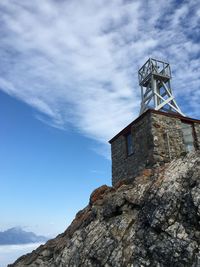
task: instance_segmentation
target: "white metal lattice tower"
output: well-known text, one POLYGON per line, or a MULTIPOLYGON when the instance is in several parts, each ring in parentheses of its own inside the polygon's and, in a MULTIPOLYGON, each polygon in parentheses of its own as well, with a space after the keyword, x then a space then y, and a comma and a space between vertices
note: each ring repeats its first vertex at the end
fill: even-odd
POLYGON ((139 80, 139 84, 141 87, 141 95, 142 99, 141 104, 140 114, 144 113, 147 109, 152 108, 156 110, 159 110, 167 112, 174 112, 179 114, 185 116, 181 111, 176 102, 174 98, 170 84, 171 74, 169 63, 164 62, 156 59, 149 58, 145 64, 140 68, 138 72, 139 80))

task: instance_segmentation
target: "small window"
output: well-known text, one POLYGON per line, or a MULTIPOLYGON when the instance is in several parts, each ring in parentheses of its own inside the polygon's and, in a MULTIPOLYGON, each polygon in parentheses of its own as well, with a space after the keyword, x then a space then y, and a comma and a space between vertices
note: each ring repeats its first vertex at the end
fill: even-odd
POLYGON ((133 154, 134 151, 133 146, 133 138, 131 134, 132 133, 128 133, 126 136, 126 140, 127 150, 127 154, 128 156, 132 154, 133 154))
POLYGON ((193 151, 195 149, 194 145, 194 141, 193 128, 192 124, 187 123, 183 123, 182 121, 182 126, 183 138, 185 146, 187 152, 193 151))

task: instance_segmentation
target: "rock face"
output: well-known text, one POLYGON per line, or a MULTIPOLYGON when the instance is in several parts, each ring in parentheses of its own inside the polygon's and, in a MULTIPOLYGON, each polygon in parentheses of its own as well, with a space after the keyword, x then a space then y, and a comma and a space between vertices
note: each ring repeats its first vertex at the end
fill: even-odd
POLYGON ((88 206, 77 214, 75 219, 65 232, 29 254, 20 258, 13 264, 9 267, 34 267, 38 266, 43 267, 64 267, 68 266, 79 267, 77 266, 106 267, 132 267, 149 266, 154 267, 175 266, 179 267, 191 266, 195 267, 200 266, 200 152, 189 154, 183 158, 179 158, 156 169, 146 169, 141 176, 136 177, 134 181, 129 180, 120 182, 114 187, 103 186, 94 191, 91 196, 88 206))

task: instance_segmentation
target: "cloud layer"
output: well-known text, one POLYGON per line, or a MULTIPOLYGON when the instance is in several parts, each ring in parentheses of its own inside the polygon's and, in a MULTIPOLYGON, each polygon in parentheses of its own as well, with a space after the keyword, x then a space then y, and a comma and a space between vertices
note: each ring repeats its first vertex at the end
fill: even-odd
POLYGON ((43 243, 29 243, 31 244, 19 245, 8 245, 0 246, 0 259, 1 267, 5 267, 9 264, 13 263, 15 261, 21 256, 23 255, 31 252, 42 244, 43 243))
POLYGON ((85 0, 81 1, 53 0, 33 1, 1 0, 0 5, 1 40, 0 47, 0 89, 11 95, 20 99, 36 109, 38 118, 60 128, 74 127, 84 135, 104 143, 129 122, 138 115, 140 102, 140 90, 138 85, 137 74, 138 69, 150 56, 168 60, 171 64, 173 75, 173 86, 175 93, 182 108, 188 115, 199 116, 200 92, 200 64, 199 60, 200 50, 199 41, 200 5, 199 1, 179 1, 157 1, 151 0, 143 1, 113 0, 109 1, 101 0, 85 0))

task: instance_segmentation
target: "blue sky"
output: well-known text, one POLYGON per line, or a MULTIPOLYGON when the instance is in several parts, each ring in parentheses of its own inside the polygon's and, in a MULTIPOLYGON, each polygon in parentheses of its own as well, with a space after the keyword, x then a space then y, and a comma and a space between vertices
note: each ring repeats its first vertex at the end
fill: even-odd
POLYGON ((0 104, 0 117, 1 147, 0 160, 1 178, 0 199, 2 204, 1 209, 1 226, 3 229, 15 225, 22 225, 25 229, 48 234, 53 234, 65 228, 67 224, 71 221, 77 211, 87 205, 90 193, 95 188, 103 183, 110 184, 110 162, 105 158, 101 156, 93 150, 95 142, 83 136, 72 129, 66 131, 55 128, 36 119, 34 116, 35 111, 24 103, 9 96, 0 91, 1 106, 0 104))
POLYGON ((0 177, 2 186, 0 190, 1 216, 0 228, 5 228, 16 225, 21 225, 42 234, 52 234, 62 231, 78 210, 86 205, 91 191, 98 186, 111 183, 110 149, 107 141, 139 114, 140 90, 138 84, 137 71, 149 57, 153 57, 170 61, 173 76, 172 85, 176 99, 183 112, 192 117, 199 118, 200 80, 200 48, 199 44, 200 6, 199 1, 157 1, 93 0, 74 1, 37 0, 33 1, 19 0, 1 0, 0 5, 0 106, 1 130, 0 177))

